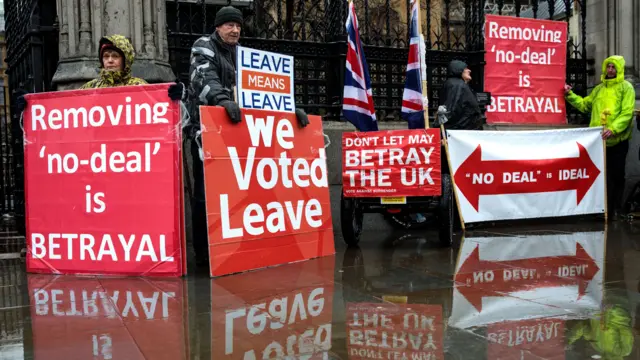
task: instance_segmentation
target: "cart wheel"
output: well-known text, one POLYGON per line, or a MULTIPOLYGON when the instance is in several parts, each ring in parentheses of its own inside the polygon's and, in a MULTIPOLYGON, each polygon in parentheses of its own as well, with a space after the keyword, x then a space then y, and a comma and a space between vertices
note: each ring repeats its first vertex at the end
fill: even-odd
POLYGON ((441 244, 447 246, 451 246, 453 243, 454 221, 455 223, 454 212, 455 206, 452 183, 450 174, 442 174, 442 194, 438 210, 439 225, 439 239, 441 244))
POLYGON ((359 208, 357 199, 351 198, 345 198, 343 194, 341 194, 340 210, 341 209, 340 215, 342 235, 345 242, 348 246, 355 246, 359 243, 363 225, 363 214, 362 209, 359 208))

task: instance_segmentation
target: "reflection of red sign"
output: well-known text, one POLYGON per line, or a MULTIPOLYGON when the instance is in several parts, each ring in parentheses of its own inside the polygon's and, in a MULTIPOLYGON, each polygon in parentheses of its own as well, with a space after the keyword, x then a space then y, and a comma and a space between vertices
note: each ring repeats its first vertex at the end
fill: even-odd
POLYGON ((343 157, 343 189, 345 196, 352 197, 432 196, 441 195, 441 162, 440 129, 403 130, 364 132, 343 133, 342 141, 343 157))
POLYGON ((488 346, 487 353, 487 359, 498 360, 511 360, 515 359, 528 360, 540 359, 559 360, 565 360, 564 327, 564 321, 556 319, 536 319, 501 323, 489 325, 487 329, 488 346))
POLYGON ((485 52, 484 89, 492 94, 491 104, 487 110, 487 123, 546 124, 566 124, 563 90, 566 77, 566 55, 567 23, 563 21, 553 21, 490 15, 486 15, 484 32, 485 38, 485 52))
POLYGON ((482 160, 482 154, 480 145, 469 155, 455 172, 455 183, 463 194, 474 208, 479 212, 479 197, 483 195, 500 195, 550 192, 576 190, 578 205, 594 183, 600 172, 593 162, 586 149, 578 142, 579 158, 563 158, 536 160, 482 160))
POLYGON ((98 279, 28 275, 29 296, 32 307, 32 325, 35 359, 141 359, 189 359, 187 306, 185 282, 181 280, 115 279, 98 279))
POLYGON ((303 129, 299 127, 294 113, 272 112, 257 110, 242 110, 243 122, 233 126, 222 107, 201 107, 202 135, 203 144, 209 235, 211 276, 217 276, 328 255, 335 253, 328 186, 327 170, 321 117, 309 115, 310 125, 303 129))
POLYGON ((438 305, 406 304, 366 303, 347 303, 347 335, 349 360, 380 359, 389 359, 430 360, 444 359, 443 344, 443 332, 442 307, 438 305))
POLYGON ((579 286, 578 299, 584 295, 588 284, 598 272, 599 268, 594 260, 584 249, 580 243, 576 243, 576 256, 555 256, 503 261, 488 261, 480 259, 479 245, 477 246, 461 266, 455 275, 456 288, 478 311, 482 311, 482 298, 491 296, 496 297, 515 292, 531 290, 544 287, 579 286))
POLYGON ((318 355, 328 352, 331 348, 333 296, 333 282, 335 257, 331 256, 228 277, 223 277, 211 280, 212 326, 212 359, 248 359, 303 358, 299 355, 318 355))
POLYGON ((27 271, 32 272, 74 274, 81 273, 139 275, 182 275, 183 269, 181 216, 182 190, 180 183, 180 155, 179 106, 167 97, 167 84, 44 93, 29 95, 29 104, 24 114, 25 142, 25 165, 27 232, 27 271))

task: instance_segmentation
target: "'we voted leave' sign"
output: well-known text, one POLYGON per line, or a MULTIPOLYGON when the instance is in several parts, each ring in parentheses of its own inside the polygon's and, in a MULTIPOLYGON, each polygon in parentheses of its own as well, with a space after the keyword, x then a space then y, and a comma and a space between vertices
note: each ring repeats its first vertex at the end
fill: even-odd
POLYGON ((243 47, 238 47, 237 52, 237 98, 240 108, 247 109, 255 109, 272 111, 295 112, 294 85, 294 58, 290 56, 264 51, 243 47))
POLYGON ((324 140, 322 133, 322 121, 319 116, 309 115, 310 124, 304 128, 299 127, 294 113, 247 109, 242 110, 242 121, 230 127, 224 108, 203 106, 200 110, 202 126, 202 138, 210 263, 211 276, 220 276, 335 254, 324 140))

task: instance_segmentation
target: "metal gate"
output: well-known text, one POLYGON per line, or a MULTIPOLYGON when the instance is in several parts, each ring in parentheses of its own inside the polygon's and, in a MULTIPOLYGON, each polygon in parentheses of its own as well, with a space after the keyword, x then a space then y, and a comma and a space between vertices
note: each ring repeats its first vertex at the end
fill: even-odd
MULTIPOLYGON (((250 0, 232 2, 246 15, 241 42, 244 46, 295 55, 295 85, 296 103, 310 113, 322 115, 325 120, 340 120, 346 48, 345 24, 347 12, 347 0, 250 0)), ((488 13, 532 18, 568 21, 571 40, 568 44, 567 80, 577 93, 585 94, 587 83, 587 65, 585 48, 586 0, 422 0, 423 31, 427 47, 427 54, 429 110, 432 116, 438 105, 438 94, 446 78, 446 67, 451 60, 458 59, 468 63, 473 75, 472 88, 482 92, 484 71, 484 15, 488 13)), ((409 0, 355 0, 361 35, 370 69, 374 99, 378 121, 399 120, 407 57, 409 0)), ((202 0, 167 0, 168 37, 171 63, 175 72, 183 82, 188 82, 189 55, 191 46, 199 36, 212 34, 215 12, 228 1, 202 0)), ((586 119, 569 106, 569 123, 583 123, 586 119)))
POLYGON ((13 213, 20 233, 24 234, 25 215, 24 196, 24 178, 23 137, 20 115, 15 108, 15 91, 20 88, 30 93, 48 91, 52 90, 51 80, 56 70, 58 59, 58 31, 56 21, 56 2, 51 0, 4 0, 7 47, 6 62, 8 66, 7 72, 9 80, 10 104, 10 116, 3 117, 0 135, 2 164, 0 169, 3 182, 0 188, 0 208, 3 214, 13 213))

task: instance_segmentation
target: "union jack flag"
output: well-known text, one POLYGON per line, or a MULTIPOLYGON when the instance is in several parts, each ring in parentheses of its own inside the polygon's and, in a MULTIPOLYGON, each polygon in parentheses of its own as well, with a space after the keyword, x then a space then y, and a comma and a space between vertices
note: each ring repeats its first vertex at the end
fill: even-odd
POLYGON ((359 35, 358 24, 357 18, 353 2, 349 2, 349 11, 346 26, 348 41, 343 101, 343 116, 360 131, 378 131, 378 126, 376 119, 371 87, 371 83, 368 68, 359 35))
POLYGON ((425 51, 424 40, 418 29, 418 24, 419 0, 412 0, 410 31, 410 44, 406 78, 403 96, 401 115, 403 119, 408 121, 408 125, 409 129, 421 129, 425 128, 424 110, 426 109, 426 105, 423 100, 422 90, 422 80, 426 78, 425 51))

